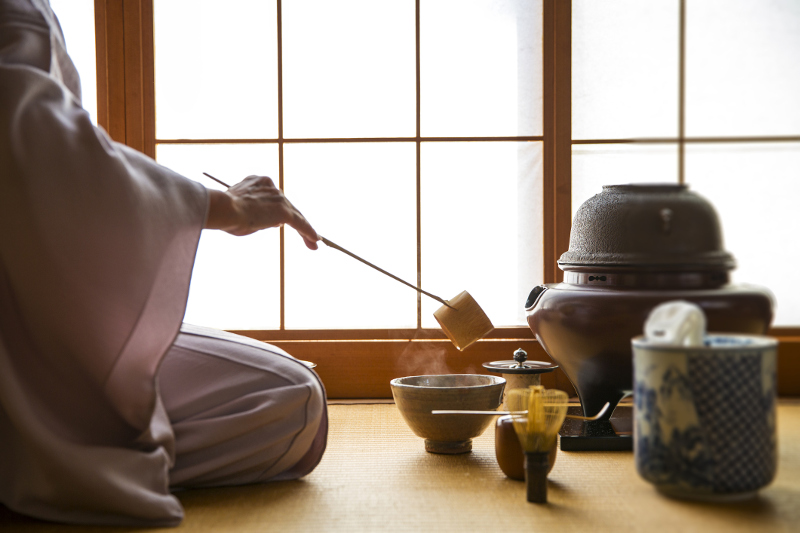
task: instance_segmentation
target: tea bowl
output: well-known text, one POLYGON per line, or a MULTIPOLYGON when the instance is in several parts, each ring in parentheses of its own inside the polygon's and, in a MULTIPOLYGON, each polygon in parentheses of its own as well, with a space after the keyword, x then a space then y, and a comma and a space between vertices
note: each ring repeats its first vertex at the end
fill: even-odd
POLYGON ((501 405, 506 379, 495 376, 468 374, 449 374, 445 375, 433 375, 411 376, 394 379, 390 383, 395 402, 404 420, 416 435, 425 439, 425 448, 428 452, 442 454, 457 454, 470 452, 472 448, 472 439, 482 434, 493 421, 495 415, 476 415, 454 414, 432 415, 432 410, 495 410, 501 405))

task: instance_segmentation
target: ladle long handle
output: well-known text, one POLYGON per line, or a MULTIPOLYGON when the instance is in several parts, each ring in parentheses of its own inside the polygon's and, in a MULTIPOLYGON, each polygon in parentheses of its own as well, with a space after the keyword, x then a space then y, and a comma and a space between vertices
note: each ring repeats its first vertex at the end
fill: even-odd
POLYGON ((230 189, 230 185, 216 178, 205 172, 203 172, 204 175, 218 183, 223 186, 230 189))
POLYGON ((380 272, 402 283, 423 294, 428 296, 450 308, 455 310, 455 308, 446 301, 439 297, 427 292, 416 286, 382 269, 340 246, 336 244, 324 237, 320 236, 321 241, 328 246, 338 250, 354 258, 380 272))
MULTIPOLYGON (((320 235, 322 242, 328 246, 336 249, 356 259, 386 275, 402 283, 423 294, 428 296, 452 309, 457 310, 445 300, 439 297, 427 292, 416 286, 411 284, 400 278, 382 269, 360 257, 320 235)), ((230 185, 203 171, 204 175, 229 189, 230 185)))

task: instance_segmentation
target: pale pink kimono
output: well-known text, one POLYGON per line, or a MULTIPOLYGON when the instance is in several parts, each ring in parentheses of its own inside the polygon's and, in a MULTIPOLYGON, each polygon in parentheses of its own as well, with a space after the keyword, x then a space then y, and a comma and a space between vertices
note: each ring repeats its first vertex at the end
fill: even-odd
POLYGON ((65 51, 62 34, 46 0, 0 0, 0 502, 13 510, 43 519, 73 523, 159 526, 179 524, 184 512, 170 488, 237 484, 301 477, 317 466, 325 447, 327 420, 324 390, 316 374, 278 348, 223 332, 181 325, 197 243, 207 212, 207 191, 200 185, 162 167, 141 154, 110 140, 102 130, 94 127, 81 105, 77 74, 65 51))

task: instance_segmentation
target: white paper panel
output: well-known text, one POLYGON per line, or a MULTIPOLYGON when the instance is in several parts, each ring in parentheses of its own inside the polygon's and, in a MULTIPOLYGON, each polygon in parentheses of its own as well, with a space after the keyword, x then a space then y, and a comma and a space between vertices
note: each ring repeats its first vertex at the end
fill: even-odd
POLYGON ((573 0, 572 53, 572 120, 573 138, 581 139, 648 137, 673 137, 678 135, 679 45, 679 0, 573 0))
MULTIPOLYGON (((217 230, 203 230, 193 272, 185 322, 224 329, 277 329, 280 325, 279 260, 279 234, 277 228, 242 237, 236 237, 217 230)), ((277 148, 273 145, 158 145, 157 150, 158 162, 202 183, 209 188, 223 188, 201 174, 205 171, 231 185, 252 174, 272 176, 277 181, 277 148)))
POLYGON ((83 107, 90 115, 93 123, 97 124, 97 97, 94 0, 51 0, 50 4, 58 19, 64 35, 68 53, 78 71, 81 80, 82 102, 83 107))
POLYGON ((191 139, 277 138, 277 10, 275 0, 154 0, 156 117, 156 137, 162 139, 186 138, 191 139))
POLYGON ((541 135, 542 131, 542 0, 426 0, 421 3, 421 127, 423 136, 492 136, 541 135))
POLYGON ((591 197, 602 192, 602 186, 609 185, 635 183, 678 183, 678 145, 644 144, 606 144, 604 145, 574 145, 572 163, 572 209, 573 217, 578 208, 591 197))
MULTIPOLYGON (((427 143, 422 146, 422 259, 423 288, 447 300, 466 290, 473 296, 496 326, 525 325, 524 304, 531 289, 542 282, 542 150, 541 143, 427 143)), ((424 297, 422 319, 423 327, 439 327, 432 314, 442 304, 424 297)))
MULTIPOLYGON (((415 145, 411 143, 360 143, 356 144, 294 144, 285 146, 285 192, 321 235, 383 269, 416 285, 416 172, 415 145)), ((297 235, 287 228, 286 245, 286 328, 404 328, 416 326, 416 292, 350 257, 321 243, 318 252, 309 251, 297 235)))
POLYGON ((800 135, 800 25, 800 2, 792 0, 688 0, 687 5, 687 136, 709 136, 800 135))
POLYGON ((721 219, 726 249, 736 257, 738 268, 732 272, 734 282, 755 284, 768 287, 777 297, 777 311, 773 326, 800 326, 800 294, 795 283, 797 266, 800 262, 800 249, 796 235, 798 228, 797 202, 800 197, 800 180, 797 173, 800 168, 800 143, 782 144, 735 144, 690 146, 687 150, 687 181, 694 190, 711 201, 717 210, 721 219))
POLYGON ((414 2, 406 0, 336 0, 293 0, 282 4, 283 26, 284 133, 288 138, 413 136, 415 132, 415 45, 414 2))

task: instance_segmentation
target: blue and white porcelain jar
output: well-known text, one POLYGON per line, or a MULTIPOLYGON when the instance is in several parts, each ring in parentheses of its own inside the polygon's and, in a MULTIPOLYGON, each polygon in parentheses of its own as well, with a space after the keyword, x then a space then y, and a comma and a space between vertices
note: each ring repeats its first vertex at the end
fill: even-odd
POLYGON ((642 337, 633 339, 634 363, 634 452, 637 472, 667 495, 685 498, 711 500, 735 500, 750 497, 773 480, 777 469, 776 419, 776 378, 777 340, 762 336, 723 334, 706 335, 704 346, 694 347, 660 345, 642 337))

